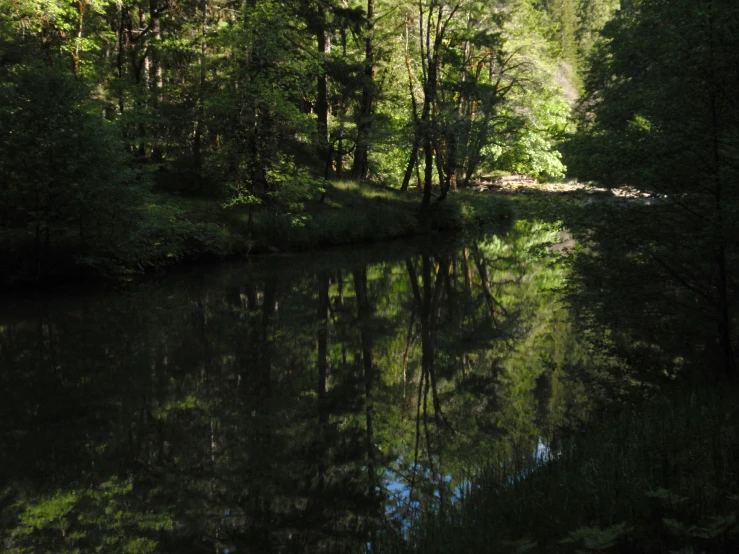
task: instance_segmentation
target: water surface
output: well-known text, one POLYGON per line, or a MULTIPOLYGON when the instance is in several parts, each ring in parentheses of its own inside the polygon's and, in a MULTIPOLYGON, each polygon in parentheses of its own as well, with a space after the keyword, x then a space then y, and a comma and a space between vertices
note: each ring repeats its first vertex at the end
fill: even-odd
POLYGON ((566 278, 560 254, 550 247, 560 236, 553 226, 519 221, 510 228, 478 238, 387 244, 302 256, 278 256, 256 262, 193 269, 144 282, 115 293, 3 299, 0 322, 0 539, 6 551, 99 552, 364 552, 381 526, 403 527, 418 512, 458 495, 476 468, 501 455, 542 455, 552 428, 562 419, 568 392, 561 378, 562 368, 577 362, 580 352, 558 293, 566 278))

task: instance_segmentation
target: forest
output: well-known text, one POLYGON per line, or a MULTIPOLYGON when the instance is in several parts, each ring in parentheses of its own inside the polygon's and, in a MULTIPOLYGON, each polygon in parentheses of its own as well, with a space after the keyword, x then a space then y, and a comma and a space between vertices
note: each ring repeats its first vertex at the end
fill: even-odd
POLYGON ((739 3, 722 0, 148 0, 0 0, 0 550, 15 553, 160 552, 273 553, 638 552, 721 553, 739 550, 739 310, 739 3))
POLYGON ((285 245, 293 249, 305 226, 316 225, 311 246, 328 244, 349 233, 366 210, 364 196, 389 204, 358 238, 370 240, 465 224, 464 216, 430 216, 431 206, 482 175, 513 172, 544 178, 564 177, 565 167, 557 145, 571 126, 570 113, 581 80, 578 69, 594 46, 594 36, 614 10, 614 0, 579 5, 573 0, 543 3, 528 0, 415 4, 369 2, 365 5, 326 1, 230 3, 213 0, 198 2, 44 2, 2 2, 0 149, 0 210, 5 281, 26 280, 79 271, 110 273, 159 266, 200 257, 221 257, 285 245), (354 190, 362 209, 347 210, 342 190, 363 181, 400 193, 415 189, 416 195, 354 190), (418 223, 419 204, 430 222, 418 223))

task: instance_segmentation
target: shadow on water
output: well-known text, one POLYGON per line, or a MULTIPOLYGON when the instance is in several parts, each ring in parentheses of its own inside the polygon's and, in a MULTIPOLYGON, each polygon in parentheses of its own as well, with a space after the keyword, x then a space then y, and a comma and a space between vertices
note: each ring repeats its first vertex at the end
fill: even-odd
POLYGON ((195 270, 146 281, 123 292, 7 302, 0 321, 0 536, 5 550, 142 552, 363 552, 380 529, 409 521, 417 510, 441 509, 486 461, 503 453, 536 455, 563 419, 570 393, 562 376, 586 358, 559 298, 565 275, 561 256, 548 249, 560 236, 555 225, 520 221, 502 233, 448 242, 390 244, 368 249, 347 249, 314 256, 277 256, 251 264, 230 264, 209 271, 195 270))

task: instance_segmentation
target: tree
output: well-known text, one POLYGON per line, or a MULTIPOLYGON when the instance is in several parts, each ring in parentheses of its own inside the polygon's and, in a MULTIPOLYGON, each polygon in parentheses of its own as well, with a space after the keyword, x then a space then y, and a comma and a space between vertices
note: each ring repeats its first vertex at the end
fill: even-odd
POLYGON ((600 34, 606 24, 614 15, 621 3, 620 0, 581 0, 577 9, 577 18, 579 23, 576 35, 580 60, 586 62, 590 57, 600 38, 600 34))
POLYGON ((136 182, 136 173, 129 167, 114 125, 102 119, 94 104, 90 101, 88 88, 68 70, 53 65, 29 64, 0 68, 0 224, 16 236, 19 247, 25 250, 21 255, 31 267, 30 273, 38 278, 45 272, 49 254, 74 248, 82 257, 109 247, 126 236, 136 218, 133 209, 140 189, 136 182))
POLYGON ((366 180, 368 169, 368 149, 369 133, 371 129, 371 118, 373 111, 375 90, 375 39, 374 35, 375 5, 375 0, 367 0, 366 30, 366 37, 364 81, 363 85, 361 102, 359 112, 358 132, 352 171, 352 178, 366 180))
POLYGON ((580 23, 578 19, 578 4, 577 0, 546 0, 547 9, 555 23, 556 27, 556 40, 560 49, 564 59, 571 62, 576 62, 578 51, 578 47, 576 36, 580 23))
POLYGON ((570 161, 578 177, 596 180, 609 186, 628 185, 656 194, 658 201, 632 222, 620 217, 619 235, 627 249, 620 254, 671 285, 669 291, 680 290, 694 299, 693 317, 705 318, 714 327, 713 339, 703 347, 725 373, 736 373, 734 317, 736 246, 739 187, 739 74, 736 70, 739 59, 739 5, 712 0, 698 2, 657 0, 632 1, 604 30, 605 43, 600 46, 587 79, 587 93, 580 106, 582 132, 569 143, 570 161))

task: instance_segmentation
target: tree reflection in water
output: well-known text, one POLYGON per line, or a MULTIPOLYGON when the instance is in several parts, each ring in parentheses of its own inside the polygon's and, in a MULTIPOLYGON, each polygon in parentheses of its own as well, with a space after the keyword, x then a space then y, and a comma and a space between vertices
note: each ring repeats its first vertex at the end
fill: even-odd
POLYGON ((299 257, 170 277, 162 283, 145 283, 126 293, 15 303, 0 321, 0 407, 1 536, 4 550, 71 552, 363 552, 380 525, 402 526, 420 510, 443 506, 466 483, 471 471, 494 455, 535 455, 575 393, 561 380, 568 367, 581 363, 583 355, 558 296, 565 268, 546 246, 558 238, 554 226, 519 221, 506 232, 450 245, 407 246, 368 260, 357 254, 309 263, 299 257))

